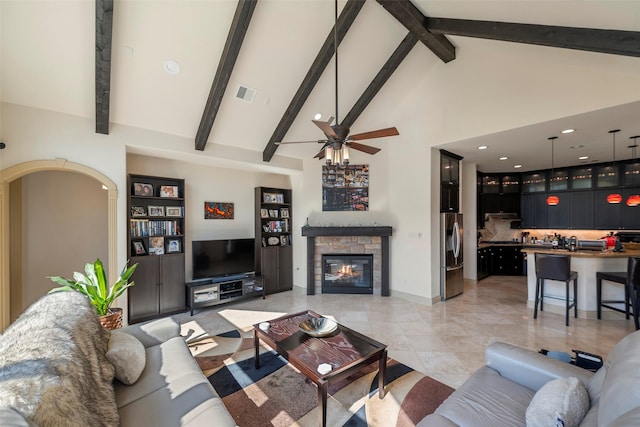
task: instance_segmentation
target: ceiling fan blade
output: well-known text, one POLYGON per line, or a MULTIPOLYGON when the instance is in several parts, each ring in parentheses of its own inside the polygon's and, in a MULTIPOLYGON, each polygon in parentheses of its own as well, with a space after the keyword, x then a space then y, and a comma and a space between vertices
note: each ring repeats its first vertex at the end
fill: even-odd
POLYGON ((329 141, 323 140, 310 140, 306 141, 294 141, 286 142, 282 141, 280 142, 275 142, 276 145, 296 144, 301 143, 326 143, 329 141))
POLYGON ((391 128, 379 129, 379 130, 362 133, 349 136, 348 140, 355 140, 353 141, 368 139, 400 135, 398 131, 395 127, 389 127, 391 128))
POLYGON ((313 123, 321 129, 328 138, 333 139, 338 139, 338 136, 332 128, 329 122, 325 122, 314 120, 312 120, 313 123))
POLYGON ((356 142, 352 142, 348 144, 350 148, 370 154, 375 154, 381 150, 382 149, 362 144, 356 142))
POLYGON ((325 148, 323 148, 320 152, 315 155, 314 158, 317 158, 321 160, 324 159, 325 155, 325 148))

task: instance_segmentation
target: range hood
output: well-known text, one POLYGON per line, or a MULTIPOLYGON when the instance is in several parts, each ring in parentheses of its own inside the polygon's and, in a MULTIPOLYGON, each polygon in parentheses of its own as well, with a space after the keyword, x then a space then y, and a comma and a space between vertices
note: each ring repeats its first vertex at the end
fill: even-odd
POLYGON ((485 213, 485 221, 521 221, 521 220, 516 213, 506 213, 500 212, 498 213, 485 213))

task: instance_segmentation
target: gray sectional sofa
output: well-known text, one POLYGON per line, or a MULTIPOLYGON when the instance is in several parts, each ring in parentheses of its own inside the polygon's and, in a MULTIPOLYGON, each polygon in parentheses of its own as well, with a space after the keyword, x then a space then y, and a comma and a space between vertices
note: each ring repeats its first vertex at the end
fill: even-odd
POLYGON ((236 426, 233 420, 193 358, 185 341, 179 334, 179 325, 168 318, 120 329, 118 333, 126 333, 137 338, 141 363, 134 384, 126 385, 113 378, 116 370, 108 357, 111 334, 100 325, 95 311, 86 298, 75 292, 60 292, 44 296, 25 311, 0 337, 0 423, 3 427, 34 426, 96 427, 103 426, 168 426, 236 426))
MULTIPOLYGON (((536 397, 537 403, 544 393, 541 389, 553 380, 572 377, 577 378, 586 391, 586 414, 581 415, 576 425, 583 427, 609 427, 640 426, 640 331, 627 335, 613 348, 603 366, 596 373, 556 360, 535 352, 504 343, 493 343, 486 350, 486 365, 477 371, 432 414, 423 419, 418 425, 433 427, 471 426, 475 427, 490 426, 560 425, 556 420, 559 416, 555 407, 551 412, 552 419, 544 420, 540 412, 534 412, 532 400, 536 397), (531 411, 527 420, 527 410, 531 411)), ((564 393, 552 400, 559 404, 568 399, 564 393)))

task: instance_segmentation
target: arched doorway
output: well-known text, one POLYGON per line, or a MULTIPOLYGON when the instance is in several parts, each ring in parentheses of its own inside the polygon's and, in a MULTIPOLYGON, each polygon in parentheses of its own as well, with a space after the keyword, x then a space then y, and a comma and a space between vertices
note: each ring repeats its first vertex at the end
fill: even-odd
POLYGON ((8 327, 10 320, 10 199, 10 183, 17 179, 29 174, 42 171, 63 171, 80 173, 92 177, 101 183, 106 189, 108 193, 108 220, 107 229, 109 278, 117 278, 117 235, 116 230, 117 198, 117 191, 116 184, 106 176, 95 170, 80 164, 69 162, 64 159, 56 159, 54 160, 43 160, 21 163, 0 171, 0 241, 2 246, 0 253, 0 331, 4 331, 8 327))

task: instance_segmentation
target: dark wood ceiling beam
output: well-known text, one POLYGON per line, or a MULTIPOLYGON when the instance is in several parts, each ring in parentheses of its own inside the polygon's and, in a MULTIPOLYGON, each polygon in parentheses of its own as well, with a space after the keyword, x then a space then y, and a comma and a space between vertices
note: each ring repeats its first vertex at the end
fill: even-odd
POLYGON ((223 51, 203 113, 195 139, 195 149, 200 151, 204 150, 211 132, 215 119, 220 107, 225 92, 247 31, 258 0, 239 0, 223 51))
POLYGON ((452 61, 455 57, 455 47, 444 35, 431 33, 426 24, 427 18, 410 0, 376 0, 381 5, 435 54, 445 63, 452 61))
POLYGON ((427 27, 430 32, 436 34, 462 36, 555 47, 627 56, 640 57, 640 32, 630 31, 555 26, 515 23, 439 18, 427 18, 427 27))
POLYGON ((342 121, 341 125, 351 127, 364 110, 402 62, 417 43, 419 39, 410 31, 386 62, 360 97, 353 107, 342 121))
MULTIPOLYGON (((332 28, 323 45, 293 98, 263 151, 263 161, 268 162, 271 160, 278 146, 276 143, 282 141, 319 79, 334 54, 335 49, 334 44, 334 29, 332 28)), ((339 46, 364 4, 366 0, 348 0, 339 17, 336 24, 337 42, 339 46)))
POLYGON ((113 16, 113 0, 95 0, 95 101, 96 133, 109 134, 110 81, 111 67, 112 36, 113 16))

